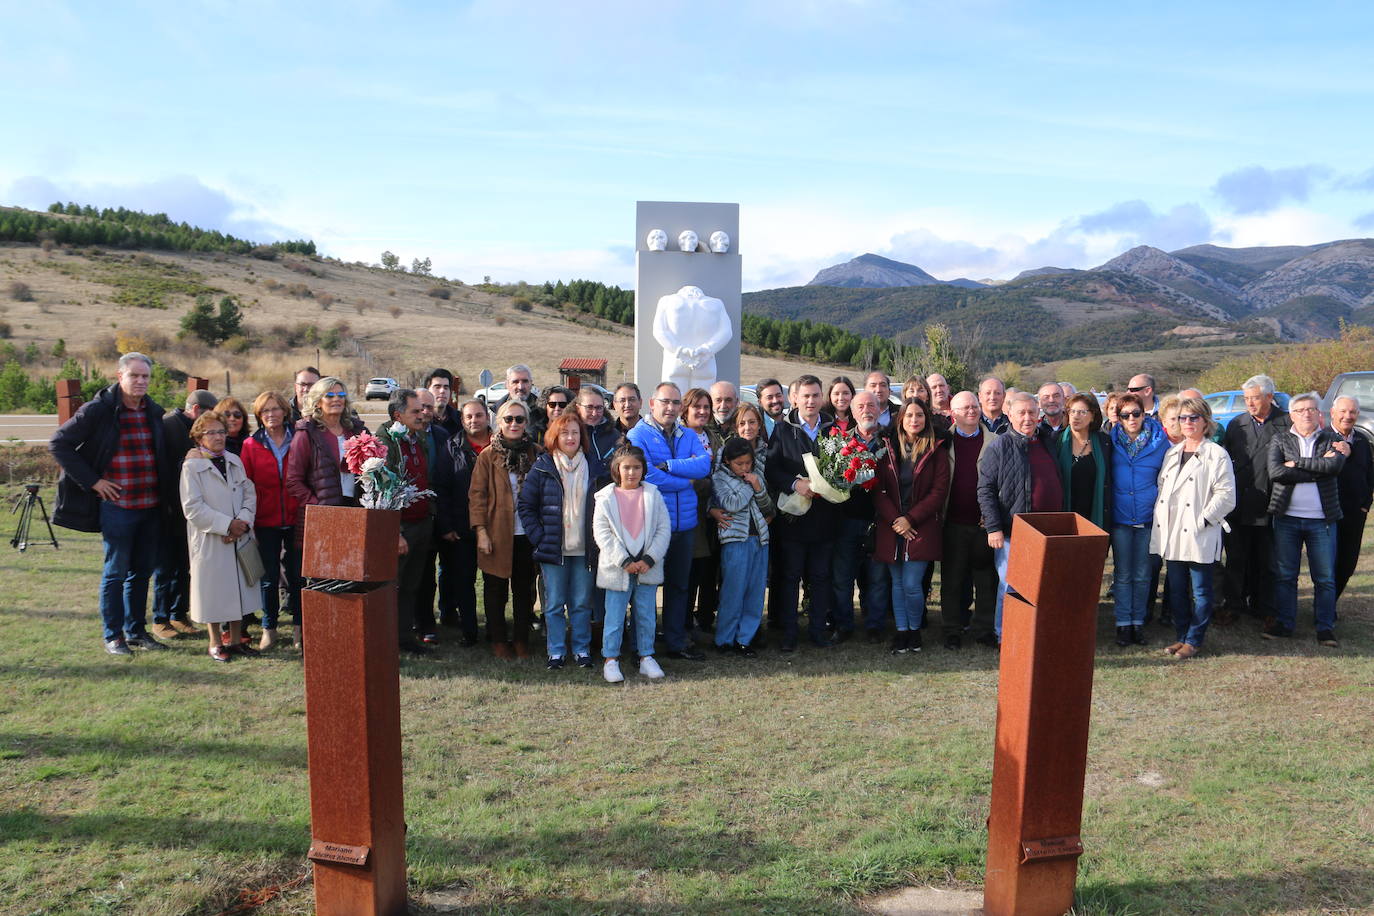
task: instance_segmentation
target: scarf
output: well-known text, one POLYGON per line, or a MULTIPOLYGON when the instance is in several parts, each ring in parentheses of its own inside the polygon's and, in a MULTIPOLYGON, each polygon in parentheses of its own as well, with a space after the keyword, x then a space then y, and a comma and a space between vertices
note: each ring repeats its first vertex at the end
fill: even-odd
POLYGON ((488 447, 494 450, 502 467, 509 473, 515 475, 518 488, 523 486, 524 479, 533 464, 536 454, 533 440, 527 436, 512 442, 497 434, 493 434, 488 447))
POLYGON ((568 556, 582 555, 585 551, 583 532, 584 513, 588 479, 588 470, 585 456, 580 449, 571 457, 560 450, 552 452, 552 456, 563 487, 562 513, 563 533, 563 555, 568 556))

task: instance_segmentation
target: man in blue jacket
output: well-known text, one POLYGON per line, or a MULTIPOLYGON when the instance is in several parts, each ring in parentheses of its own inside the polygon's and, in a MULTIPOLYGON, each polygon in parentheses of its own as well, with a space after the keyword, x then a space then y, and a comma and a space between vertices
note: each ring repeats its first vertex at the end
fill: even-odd
POLYGON ((104 565, 100 594, 105 650, 111 655, 131 655, 130 648, 157 649, 167 648, 146 632, 146 603, 149 579, 156 564, 162 524, 162 507, 178 497, 165 446, 164 409, 146 395, 151 373, 151 358, 132 351, 119 357, 117 383, 102 391, 55 432, 48 448, 61 468, 53 522, 80 531, 101 532, 104 542, 104 565))
POLYGON ((689 598, 689 583, 697 517, 697 499, 691 481, 708 477, 713 459, 695 433, 680 426, 676 422, 682 406, 680 389, 672 382, 661 382, 650 398, 650 414, 633 427, 627 435, 628 441, 645 452, 648 464, 646 479, 658 488, 668 508, 672 532, 668 551, 665 555, 662 612, 664 637, 669 659, 702 660, 705 656, 693 646, 686 629, 689 598))

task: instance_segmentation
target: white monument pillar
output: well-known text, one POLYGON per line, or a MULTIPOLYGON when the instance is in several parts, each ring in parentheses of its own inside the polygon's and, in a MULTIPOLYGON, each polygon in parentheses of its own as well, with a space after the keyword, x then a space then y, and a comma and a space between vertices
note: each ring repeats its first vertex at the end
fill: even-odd
POLYGON ((634 378, 647 399, 656 383, 670 378, 685 388, 719 379, 740 383, 742 257, 739 252, 738 204, 639 201, 636 214, 635 357, 634 378))

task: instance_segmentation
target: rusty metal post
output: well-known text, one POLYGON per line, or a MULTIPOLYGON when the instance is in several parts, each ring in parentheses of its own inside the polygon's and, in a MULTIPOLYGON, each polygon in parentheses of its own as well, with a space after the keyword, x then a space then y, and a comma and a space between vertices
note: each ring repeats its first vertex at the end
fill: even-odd
POLYGON ((188 376, 186 386, 188 394, 198 390, 209 390, 209 379, 202 377, 188 376))
POLYGON ((983 910, 987 916, 1061 916, 1073 906, 1077 859, 1083 850, 1080 834, 1092 685, 1098 600, 1109 535, 1075 513, 1034 513, 1015 516, 1011 533, 1003 623, 995 749, 983 910))
POLYGON ((82 404, 81 385, 79 380, 61 379, 56 381, 58 423, 60 425, 70 419, 82 404))
POLYGON ((407 912, 398 657, 395 646, 397 546, 400 535, 399 512, 315 505, 307 508, 302 572, 306 577, 355 583, 353 590, 342 593, 303 589, 305 676, 312 839, 309 856, 314 862, 315 912, 321 916, 391 916, 407 912))

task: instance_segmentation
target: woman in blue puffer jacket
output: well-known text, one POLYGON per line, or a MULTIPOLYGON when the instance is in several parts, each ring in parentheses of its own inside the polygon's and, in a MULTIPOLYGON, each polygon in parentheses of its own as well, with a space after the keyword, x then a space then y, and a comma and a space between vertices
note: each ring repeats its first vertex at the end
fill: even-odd
POLYGON ((538 457, 525 479, 517 501, 517 512, 544 579, 547 604, 545 618, 549 669, 563 668, 571 623, 571 648, 579 667, 592 668, 591 645, 592 602, 596 565, 596 546, 592 531, 595 485, 604 472, 597 457, 588 446, 591 439, 576 412, 565 411, 551 421, 544 437, 546 452, 538 457))
POLYGON ((1153 418, 1146 416, 1141 398, 1129 392, 1118 400, 1118 421, 1111 429, 1112 460, 1110 466, 1113 485, 1111 531, 1114 565, 1114 595, 1118 645, 1145 644, 1144 629, 1148 594, 1153 580, 1149 548, 1160 469, 1171 444, 1162 426, 1153 418))

